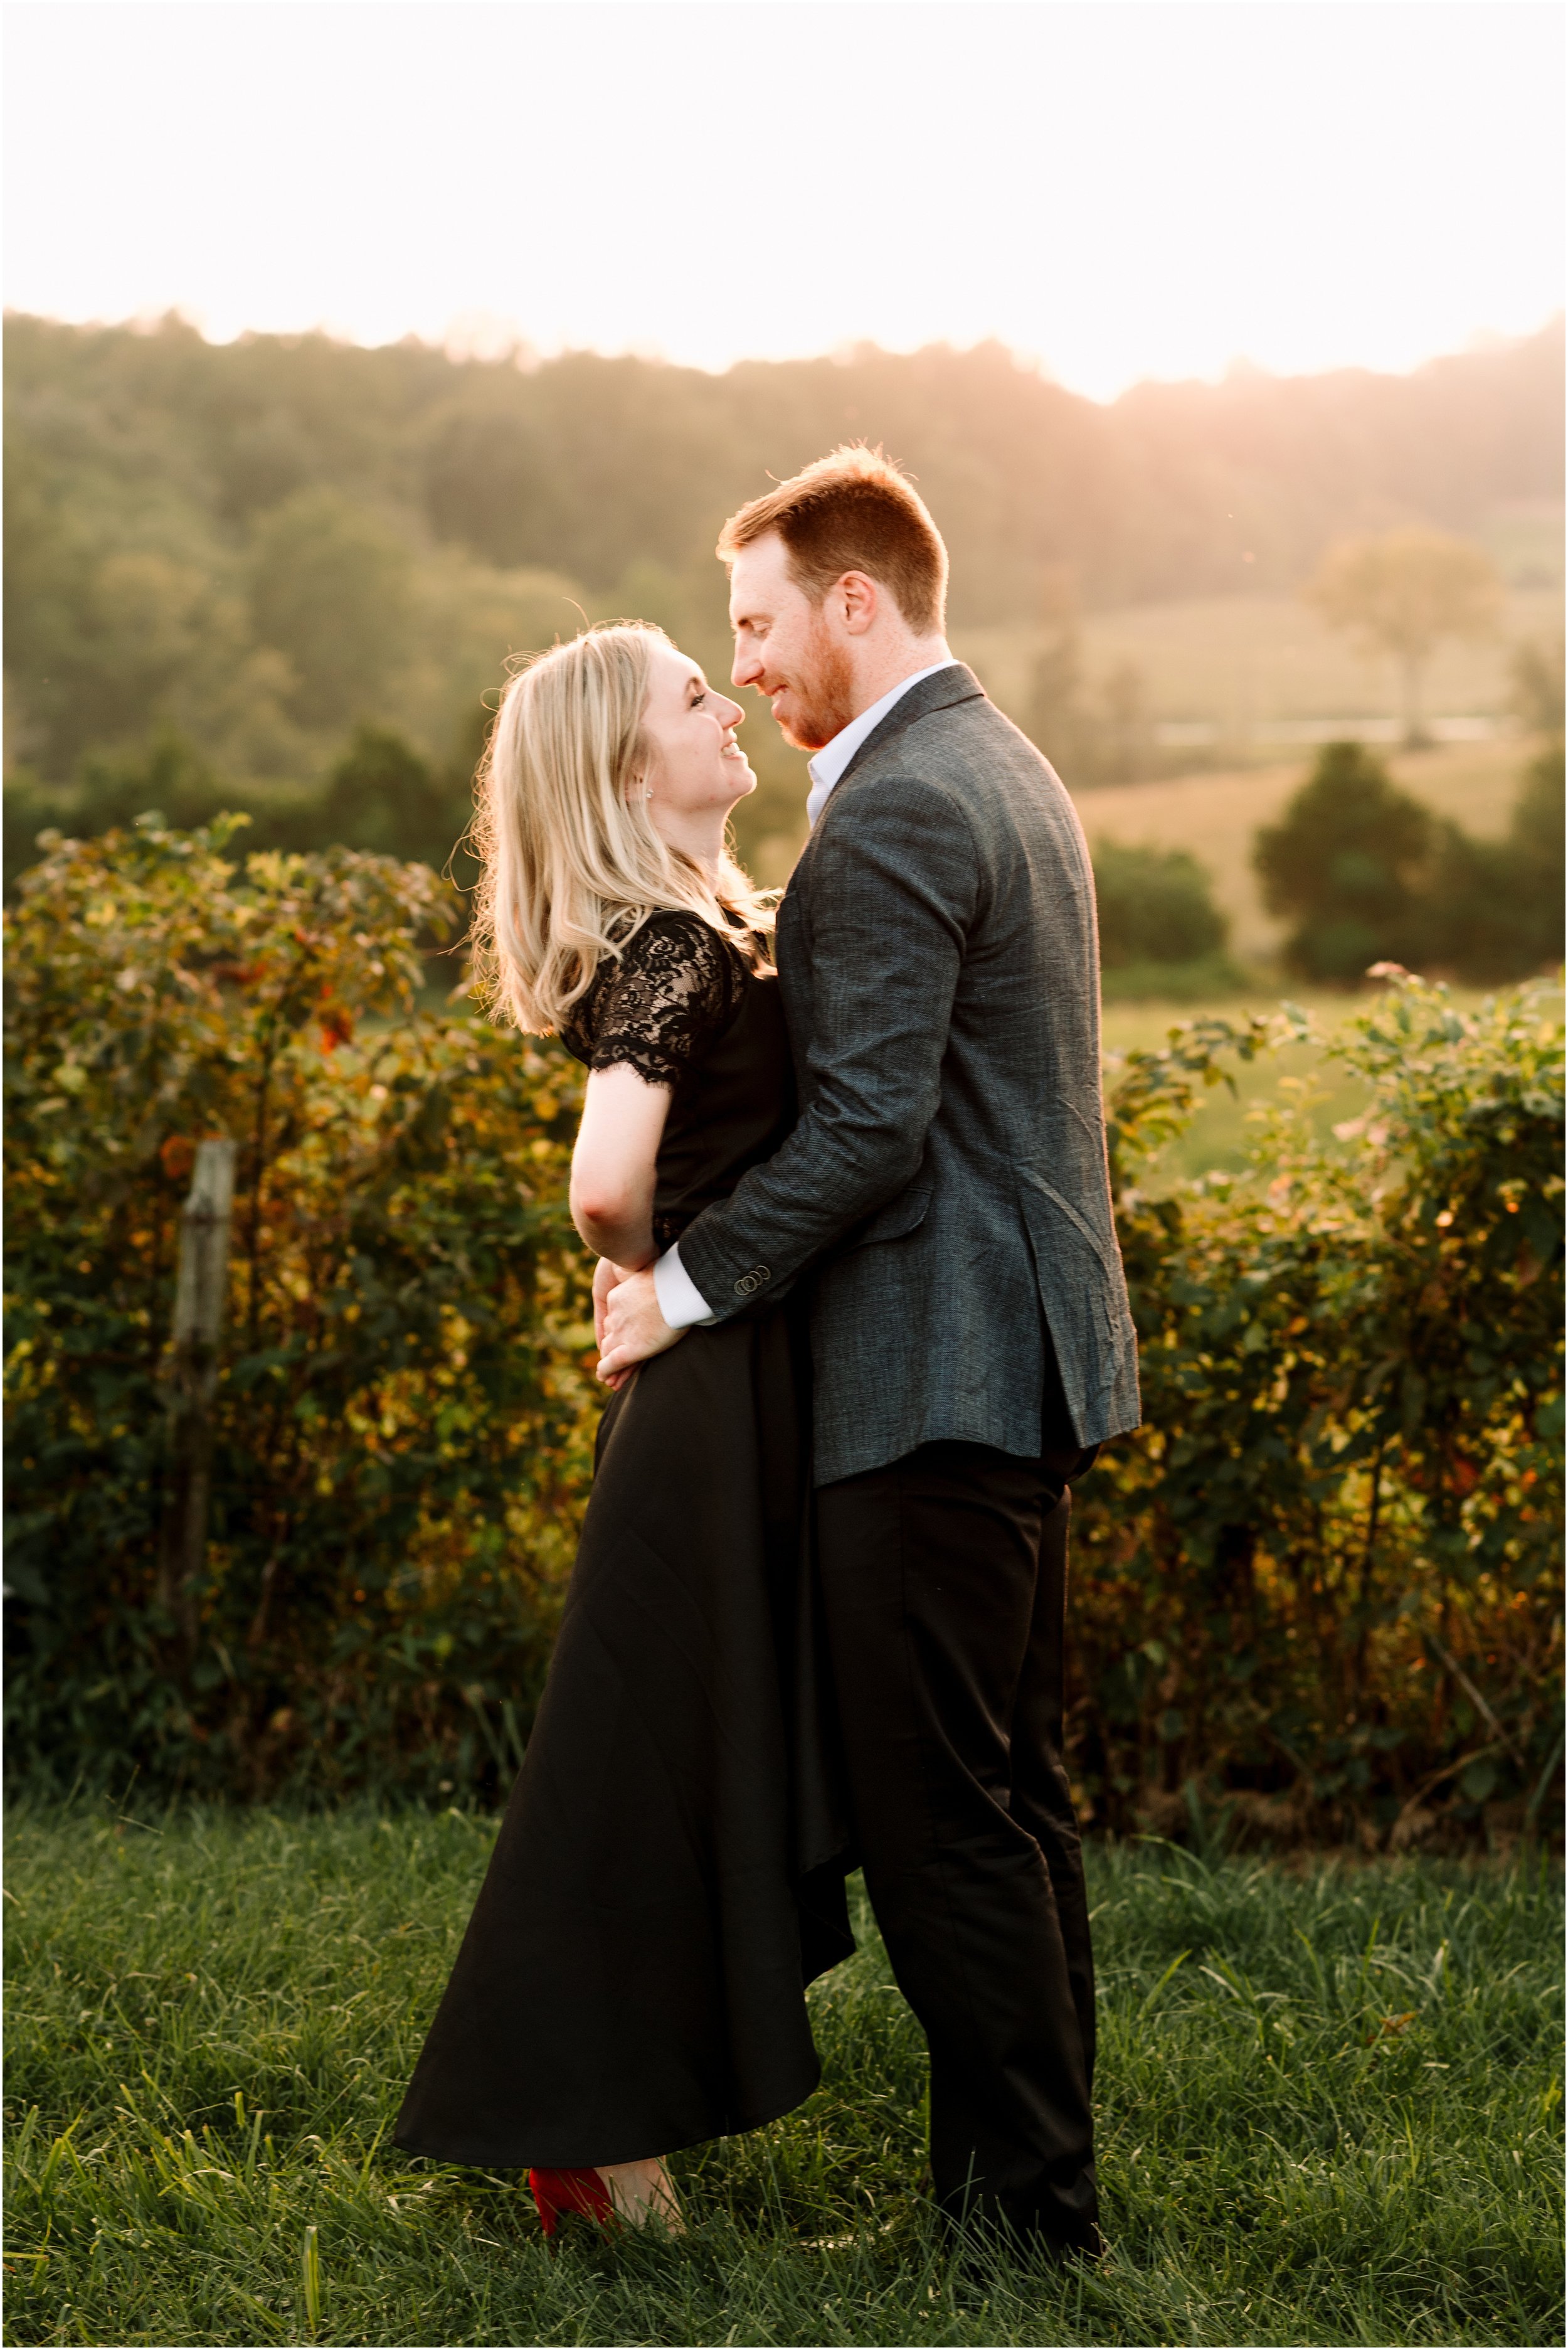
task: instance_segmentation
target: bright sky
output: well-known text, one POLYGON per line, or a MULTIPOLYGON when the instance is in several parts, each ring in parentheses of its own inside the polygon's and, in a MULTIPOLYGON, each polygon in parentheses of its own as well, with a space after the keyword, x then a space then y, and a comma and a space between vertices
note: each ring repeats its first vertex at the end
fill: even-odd
POLYGON ((999 336, 1074 388, 1103 398, 1140 376, 1215 375, 1238 357, 1282 373, 1354 363, 1401 369, 1482 332, 1529 332, 1563 305, 1563 11, 1543 0, 28 0, 6 8, 6 303, 73 320, 182 310, 214 337, 318 326, 367 343, 414 335, 484 348, 510 331, 545 353, 566 346, 648 351, 715 369, 738 358, 809 355, 867 338, 896 349, 999 336))

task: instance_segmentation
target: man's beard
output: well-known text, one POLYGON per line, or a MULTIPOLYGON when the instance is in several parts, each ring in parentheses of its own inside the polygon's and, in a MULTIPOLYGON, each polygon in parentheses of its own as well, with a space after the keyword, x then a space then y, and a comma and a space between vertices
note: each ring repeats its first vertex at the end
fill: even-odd
POLYGON ((852 665, 846 647, 836 641, 819 617, 814 625, 803 669, 794 681, 796 709, 782 730, 794 745, 808 752, 819 751, 849 723, 855 716, 852 665))

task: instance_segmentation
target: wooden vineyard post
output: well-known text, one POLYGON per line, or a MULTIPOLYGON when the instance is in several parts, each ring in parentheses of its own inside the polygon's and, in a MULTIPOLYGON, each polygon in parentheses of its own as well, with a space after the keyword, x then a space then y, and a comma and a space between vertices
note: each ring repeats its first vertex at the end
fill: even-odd
POLYGON ((170 1470, 160 1545, 157 1598, 179 1620, 188 1646, 195 1645, 197 1599, 206 1545, 213 1444, 212 1408, 217 1383, 218 1345, 226 1298, 230 1219, 234 1194, 235 1144, 220 1138, 198 1144, 192 1188, 183 1211, 172 1341, 164 1374, 168 1421, 170 1470))

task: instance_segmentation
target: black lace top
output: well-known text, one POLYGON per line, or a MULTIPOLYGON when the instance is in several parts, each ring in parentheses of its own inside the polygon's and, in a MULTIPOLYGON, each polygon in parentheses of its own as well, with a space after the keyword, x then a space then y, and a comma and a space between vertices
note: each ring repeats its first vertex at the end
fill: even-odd
POLYGON ((618 958, 605 958, 584 996, 574 1005, 561 1034, 568 1050, 593 1071, 628 1064, 648 1083, 676 1086, 732 1018, 744 992, 748 972, 739 942, 731 947, 709 923, 693 914, 668 910, 651 915, 618 958))
POLYGON ((671 1243, 706 1204, 728 1195, 746 1169, 771 1156, 794 1124, 795 1103, 793 1065, 777 983, 773 973, 753 969, 742 932, 732 943, 697 915, 664 910, 649 917, 618 958, 607 958, 561 1027, 562 1043, 590 1071, 628 1065, 648 1083, 669 1086, 673 1090, 657 1161, 652 1231, 661 1249, 671 1243))

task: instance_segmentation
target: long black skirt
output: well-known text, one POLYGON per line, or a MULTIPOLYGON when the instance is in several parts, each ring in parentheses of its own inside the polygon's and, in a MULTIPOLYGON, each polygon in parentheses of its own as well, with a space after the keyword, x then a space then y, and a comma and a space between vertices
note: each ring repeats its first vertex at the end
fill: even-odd
POLYGON ((790 1304, 689 1336, 613 1397, 601 1423, 594 1489, 545 1690, 477 1905, 399 2117, 395 2142, 415 2154, 483 2166, 586 2167, 654 2156, 774 2120, 809 2095, 820 2074, 803 1995, 805 1983, 852 1950, 843 1888, 848 1854, 809 1565, 806 1351, 798 1315, 790 1304))

